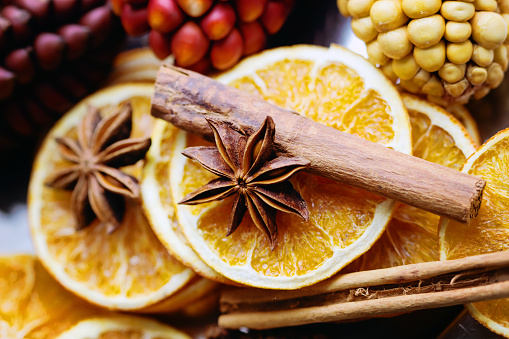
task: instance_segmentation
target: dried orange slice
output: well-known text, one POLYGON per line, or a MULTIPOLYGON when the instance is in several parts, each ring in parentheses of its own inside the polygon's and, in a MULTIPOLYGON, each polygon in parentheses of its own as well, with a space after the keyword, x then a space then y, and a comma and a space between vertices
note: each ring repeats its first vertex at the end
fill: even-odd
MULTIPOLYGON (((383 234, 370 250, 346 268, 345 271, 357 271, 384 268, 402 265, 439 260, 437 238, 439 216, 423 210, 401 203, 397 208, 392 219, 383 234)), ((409 113, 412 128, 413 154, 425 160, 459 170, 469 156, 474 152, 476 147, 474 142, 460 122, 442 108, 423 99, 407 94, 402 94, 403 101, 409 113)))
POLYGON ((146 161, 143 171, 143 178, 140 186, 142 198, 143 206, 146 215, 155 233, 171 254, 183 263, 204 277, 220 282, 229 284, 233 284, 233 282, 221 275, 204 263, 201 259, 189 245, 178 224, 175 212, 174 203, 168 188, 169 186, 169 167, 171 158, 178 129, 172 125, 162 120, 159 120, 155 122, 151 138, 152 142, 151 148, 146 156, 146 161))
POLYGON ((91 316, 99 316, 107 312, 89 304, 68 292, 51 277, 36 258, 30 255, 14 255, 10 256, 0 256, 0 315, 0 338, 25 338, 40 339, 53 338, 81 320, 91 316))
MULTIPOLYGON (((150 100, 154 86, 146 84, 126 84, 107 88, 85 99, 64 116, 48 134, 35 160, 28 193, 28 209, 31 231, 36 251, 44 266, 64 287, 92 303, 111 309, 132 310, 139 310, 160 302, 171 296, 185 286, 196 275, 169 254, 153 232, 143 213, 140 202, 128 200, 122 224, 114 233, 108 234, 104 225, 96 221, 91 226, 79 231, 75 230, 74 219, 70 209, 71 192, 46 187, 44 183, 53 170, 65 163, 58 153, 55 138, 76 133, 76 127, 85 115, 88 104, 102 109, 103 115, 115 110, 125 101, 130 101, 133 108, 133 124, 131 137, 143 137, 151 134, 154 119, 150 115, 150 100)), ((143 160, 122 169, 128 173, 140 179, 143 160)))
MULTIPOLYGON (((487 182, 483 195, 482 204, 478 216, 467 225, 443 218, 440 220, 439 237, 440 260, 455 259, 475 255, 509 250, 509 128, 498 133, 481 146, 473 155, 469 157, 461 170, 462 172, 484 178, 487 182)), ((509 337, 509 298, 497 300, 466 305, 474 318, 491 330, 506 337, 509 337)))
POLYGON ((88 319, 80 322, 70 329, 60 335, 55 339, 101 339, 105 338, 126 339, 142 338, 145 339, 191 339, 190 336, 172 327, 165 325, 153 320, 140 317, 130 316, 115 316, 117 317, 97 318, 88 319))
MULTIPOLYGON (((307 202, 310 212, 310 219, 307 223, 292 215, 277 213, 278 242, 273 252, 266 236, 254 226, 250 218, 246 216, 236 232, 226 238, 226 227, 232 204, 231 199, 204 205, 191 206, 177 205, 176 209, 179 222, 190 245, 206 264, 224 276, 239 283, 259 287, 279 289, 293 289, 312 284, 330 276, 369 249, 383 231, 393 211, 394 201, 317 176, 299 174, 293 180, 293 185, 307 202)), ((274 49, 249 58, 228 72, 218 77, 219 81, 247 91, 275 104, 301 113, 317 121, 406 153, 411 153, 410 127, 406 111, 396 90, 382 74, 361 57, 338 46, 327 48, 311 46, 294 46, 274 49)), ((174 143, 173 155, 170 160, 170 185, 173 201, 180 201, 184 195, 207 183, 214 176, 180 154, 184 148, 200 142, 179 131, 174 143)))

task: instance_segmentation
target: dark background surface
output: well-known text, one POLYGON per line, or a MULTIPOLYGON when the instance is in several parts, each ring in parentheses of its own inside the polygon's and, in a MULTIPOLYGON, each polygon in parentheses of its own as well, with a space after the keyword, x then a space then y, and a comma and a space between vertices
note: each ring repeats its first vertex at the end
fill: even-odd
MULTIPOLYGON (((418 338, 435 338, 440 336, 441 339, 458 338, 499 338, 487 330, 464 312, 462 306, 420 311, 391 318, 372 319, 359 322, 339 324, 323 324, 269 331, 235 331, 227 332, 226 337, 237 338, 418 338)), ((39 143, 32 140, 25 144, 21 142, 17 149, 9 153, 3 153, 0 162, 0 254, 24 252, 33 252, 30 242, 26 214, 26 194, 32 161, 39 143)), ((341 17, 338 11, 334 0, 321 1, 297 0, 296 5, 283 29, 269 40, 269 47, 306 43, 327 46, 332 43, 339 43, 361 54, 365 54, 364 44, 353 36, 350 29, 349 20, 341 17)), ((502 85, 481 101, 472 103, 468 106, 479 125, 482 138, 486 140, 500 130, 509 127, 509 88, 509 82, 507 78, 502 85)), ((189 323, 189 327, 198 326, 202 327, 203 323, 189 323)), ((139 39, 134 44, 140 43, 139 39)))

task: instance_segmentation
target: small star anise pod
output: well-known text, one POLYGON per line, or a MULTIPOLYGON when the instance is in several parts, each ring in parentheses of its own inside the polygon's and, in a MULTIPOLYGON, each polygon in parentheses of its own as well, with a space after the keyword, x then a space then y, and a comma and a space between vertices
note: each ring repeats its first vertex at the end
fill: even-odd
POLYGON ((151 144, 150 138, 130 139, 132 124, 132 110, 129 102, 121 106, 118 111, 102 118, 98 109, 90 106, 86 115, 77 129, 77 139, 66 137, 56 138, 62 158, 68 161, 69 165, 58 170, 46 180, 46 185, 55 188, 67 190, 72 190, 71 208, 75 218, 77 231, 89 225, 96 217, 101 222, 107 225, 108 232, 112 232, 118 228, 123 218, 125 207, 124 197, 138 199, 140 190, 137 179, 119 170, 119 167, 131 165, 144 158, 151 144))
POLYGON ((248 138, 244 135, 231 128, 224 122, 212 120, 207 120, 214 133, 216 147, 190 147, 183 151, 184 155, 199 162, 205 169, 219 176, 199 189, 185 196, 180 203, 194 205, 223 199, 236 194, 228 224, 227 236, 231 234, 237 229, 247 210, 255 225, 266 234, 270 241, 271 249, 275 248, 277 237, 277 228, 275 220, 277 210, 297 214, 305 220, 309 219, 309 213, 306 203, 288 180, 295 173, 309 166, 309 161, 298 157, 291 158, 285 157, 280 157, 270 160, 273 148, 275 132, 275 126, 271 117, 267 117, 261 127, 248 138))

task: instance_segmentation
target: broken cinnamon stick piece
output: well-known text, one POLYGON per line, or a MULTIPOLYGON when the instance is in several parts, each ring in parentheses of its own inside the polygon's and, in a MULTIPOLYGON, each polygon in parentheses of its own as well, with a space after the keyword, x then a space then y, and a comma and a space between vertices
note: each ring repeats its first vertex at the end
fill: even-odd
POLYGON ((272 116, 276 126, 275 145, 277 155, 293 157, 297 156, 305 158, 311 162, 308 172, 333 179, 343 183, 358 187, 461 222, 468 222, 477 215, 481 202, 485 181, 479 178, 461 173, 455 170, 395 151, 355 136, 318 123, 296 113, 280 108, 244 92, 222 84, 212 79, 194 72, 163 64, 160 69, 156 79, 154 96, 152 100, 152 115, 165 120, 184 130, 197 134, 212 142, 213 134, 205 118, 212 118, 226 122, 240 132, 250 134, 254 132, 267 116, 272 116))

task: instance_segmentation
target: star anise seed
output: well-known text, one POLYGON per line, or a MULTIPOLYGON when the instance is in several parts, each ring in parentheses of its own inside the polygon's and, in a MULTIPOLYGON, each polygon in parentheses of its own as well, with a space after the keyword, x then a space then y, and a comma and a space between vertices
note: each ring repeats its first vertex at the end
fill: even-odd
POLYGON ((199 163, 207 170, 219 176, 197 190, 185 196, 180 204, 194 205, 224 199, 232 195, 236 195, 231 214, 228 221, 227 235, 231 234, 238 228, 247 210, 256 226, 267 235, 273 250, 277 240, 277 228, 275 220, 277 210, 297 214, 305 220, 309 220, 309 213, 306 203, 288 180, 292 175, 309 166, 309 161, 299 157, 290 158, 280 157, 270 160, 272 155, 275 132, 275 126, 271 117, 267 117, 261 127, 248 138, 230 127, 227 123, 210 119, 207 120, 214 134, 216 147, 191 147, 184 150, 183 154, 199 163))
POLYGON ((96 218, 105 225, 110 233, 116 230, 122 221, 125 209, 125 198, 138 199, 140 191, 137 179, 119 170, 119 167, 131 165, 144 158, 151 144, 150 138, 130 139, 132 124, 132 109, 129 102, 121 106, 118 111, 103 118, 97 108, 89 106, 88 111, 77 130, 77 139, 66 137, 56 138, 60 156, 71 164, 54 172, 46 181, 47 186, 59 189, 72 190, 71 203, 71 209, 76 221, 76 229, 80 230, 89 225, 96 218))

